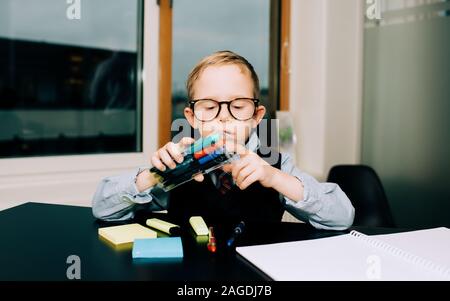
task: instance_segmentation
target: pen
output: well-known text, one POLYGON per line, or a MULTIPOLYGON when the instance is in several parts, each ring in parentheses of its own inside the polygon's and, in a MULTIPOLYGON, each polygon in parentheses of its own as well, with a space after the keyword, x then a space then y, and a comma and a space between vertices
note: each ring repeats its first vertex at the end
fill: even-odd
POLYGON ((210 252, 215 253, 216 251, 216 241, 213 230, 213 227, 209 227, 209 240, 207 246, 207 247, 210 252))
POLYGON ((227 242, 227 246, 230 247, 233 245, 237 237, 244 231, 245 227, 245 223, 242 221, 234 228, 232 236, 231 236, 227 242))
POLYGON ((219 134, 214 134, 200 139, 183 152, 183 162, 177 164, 174 169, 167 168, 166 170, 162 171, 153 166, 150 170, 157 183, 156 184, 166 192, 181 184, 191 180, 196 174, 205 174, 221 166, 235 157, 232 153, 227 152, 221 140, 222 136, 219 134))
POLYGON ((217 144, 213 144, 213 145, 207 147, 197 152, 193 155, 195 159, 199 159, 213 152, 218 146, 217 144))
POLYGON ((223 149, 219 149, 199 159, 198 162, 201 164, 199 165, 203 165, 208 162, 218 157, 222 154, 223 154, 224 150, 223 149))
POLYGON ((188 154, 192 154, 197 152, 207 147, 216 143, 220 140, 221 136, 221 135, 217 133, 203 138, 201 138, 188 147, 183 153, 184 153, 184 155, 188 154))

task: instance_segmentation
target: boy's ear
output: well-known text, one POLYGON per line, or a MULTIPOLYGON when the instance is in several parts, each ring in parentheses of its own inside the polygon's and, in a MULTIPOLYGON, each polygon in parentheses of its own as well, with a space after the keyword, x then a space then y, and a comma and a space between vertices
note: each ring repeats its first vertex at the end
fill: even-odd
POLYGON ((266 112, 266 110, 264 106, 261 105, 257 107, 256 110, 254 117, 252 121, 252 128, 256 128, 259 123, 260 123, 264 116, 266 112))
POLYGON ((187 107, 185 107, 184 110, 184 115, 186 119, 189 123, 192 128, 196 129, 197 127, 195 120, 195 117, 193 112, 191 108, 187 107))

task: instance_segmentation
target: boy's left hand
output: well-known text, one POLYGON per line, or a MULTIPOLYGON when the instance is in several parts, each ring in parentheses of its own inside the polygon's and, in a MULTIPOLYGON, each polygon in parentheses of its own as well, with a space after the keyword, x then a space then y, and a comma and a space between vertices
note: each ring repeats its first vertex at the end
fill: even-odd
POLYGON ((273 187, 273 179, 277 171, 275 168, 270 165, 255 153, 247 150, 245 153, 241 153, 241 158, 235 162, 234 162, 223 167, 224 172, 231 172, 233 179, 238 187, 243 190, 258 180, 262 186, 267 187, 273 187))

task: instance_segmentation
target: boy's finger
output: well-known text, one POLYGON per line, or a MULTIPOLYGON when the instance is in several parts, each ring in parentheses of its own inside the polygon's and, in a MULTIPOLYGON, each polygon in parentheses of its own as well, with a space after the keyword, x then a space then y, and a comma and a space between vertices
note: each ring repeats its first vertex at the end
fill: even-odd
POLYGON ((250 165, 245 166, 247 167, 241 169, 237 175, 235 182, 239 185, 243 183, 245 179, 253 173, 255 169, 250 165))
POLYGON ((246 167, 249 163, 249 161, 241 159, 241 160, 238 161, 232 164, 233 165, 232 170, 232 178, 236 180, 238 175, 241 170, 242 169, 246 167))
POLYGON ((222 166, 222 170, 225 172, 230 173, 232 172, 232 170, 233 167, 231 163, 227 163, 229 164, 225 164, 222 166))
POLYGON ((165 171, 166 170, 166 166, 161 162, 157 156, 152 156, 151 160, 152 166, 153 166, 162 171, 165 171))
POLYGON ((158 153, 160 158, 165 165, 172 169, 174 169, 176 166, 175 162, 173 160, 169 154, 166 149, 163 148, 158 151, 158 153))
POLYGON ((198 174, 194 176, 194 180, 200 182, 202 182, 204 179, 204 175, 202 174, 198 174))
POLYGON ((240 155, 244 155, 248 153, 248 149, 244 146, 243 145, 228 141, 225 141, 225 147, 229 152, 233 152, 240 155))
POLYGON ((193 138, 189 137, 184 137, 178 142, 179 146, 183 147, 187 146, 191 144, 196 141, 193 138))
POLYGON ((175 144, 171 142, 172 143, 167 144, 167 150, 169 154, 173 159, 177 161, 177 163, 181 163, 183 161, 183 157, 180 151, 178 146, 175 144))
POLYGON ((257 173, 253 173, 251 174, 243 180, 243 181, 238 187, 242 190, 246 189, 249 186, 258 180, 258 176, 257 173))

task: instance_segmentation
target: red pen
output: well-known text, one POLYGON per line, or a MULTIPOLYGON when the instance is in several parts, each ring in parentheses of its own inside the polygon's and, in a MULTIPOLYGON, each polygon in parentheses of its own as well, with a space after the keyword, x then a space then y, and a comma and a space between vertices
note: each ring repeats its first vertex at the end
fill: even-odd
POLYGON ((214 144, 210 146, 199 151, 193 154, 195 159, 199 159, 211 153, 217 148, 217 144, 214 144))
POLYGON ((216 240, 214 236, 213 227, 209 227, 209 240, 207 246, 208 250, 213 253, 217 252, 216 251, 216 240))

